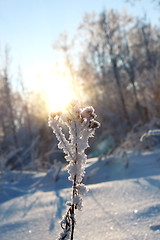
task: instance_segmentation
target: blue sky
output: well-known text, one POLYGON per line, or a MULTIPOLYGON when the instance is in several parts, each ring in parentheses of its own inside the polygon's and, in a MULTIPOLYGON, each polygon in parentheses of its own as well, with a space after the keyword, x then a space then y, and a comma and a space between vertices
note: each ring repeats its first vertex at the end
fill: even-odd
POLYGON ((125 8, 132 14, 138 16, 142 16, 146 12, 149 19, 154 23, 158 23, 158 10, 156 10, 156 4, 153 4, 151 0, 147 0, 137 1, 136 4, 132 5, 123 0, 50 0, 0 0, 0 46, 2 50, 4 46, 7 43, 10 49, 12 71, 15 76, 18 71, 18 66, 21 66, 22 73, 26 82, 30 82, 32 78, 31 75, 34 68, 36 72, 41 66, 54 64, 57 61, 58 57, 57 53, 53 50, 52 45, 58 38, 59 34, 65 31, 72 36, 76 31, 76 29, 80 23, 85 12, 90 12, 94 11, 98 13, 104 9, 114 9, 121 10, 125 8))

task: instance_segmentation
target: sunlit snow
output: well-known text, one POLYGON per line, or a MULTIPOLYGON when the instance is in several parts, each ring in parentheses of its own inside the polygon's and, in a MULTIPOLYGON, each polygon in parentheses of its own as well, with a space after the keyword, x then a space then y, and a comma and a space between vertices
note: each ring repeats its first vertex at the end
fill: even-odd
MULTIPOLYGON (((118 160, 113 158, 110 162, 108 159, 99 160, 96 158, 88 160, 84 182, 89 190, 84 199, 84 207, 76 216, 77 221, 74 239, 77 240, 132 240, 160 240, 160 150, 152 152, 141 152, 137 153, 133 152, 128 153, 129 163, 129 167, 125 169, 123 159, 118 160)), ((59 222, 66 209, 66 202, 70 199, 71 189, 71 185, 68 179, 68 174, 64 168, 60 173, 58 180, 56 182, 52 181, 51 174, 47 177, 44 173, 12 172, 5 173, 1 178, 0 193, 0 240, 27 240, 31 239, 38 240, 40 239, 51 240, 57 239, 60 229, 59 222)))

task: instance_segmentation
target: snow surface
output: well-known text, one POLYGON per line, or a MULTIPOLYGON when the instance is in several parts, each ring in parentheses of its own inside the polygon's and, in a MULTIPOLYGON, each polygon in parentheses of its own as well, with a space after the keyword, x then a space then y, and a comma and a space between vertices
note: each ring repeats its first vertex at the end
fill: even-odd
MULTIPOLYGON (((160 239, 160 150, 152 152, 143 152, 139 153, 133 152, 127 153, 129 161, 129 167, 125 169, 125 160, 121 158, 116 158, 112 157, 101 160, 97 158, 88 160, 84 182, 89 190, 84 199, 82 211, 77 211, 76 216, 77 221, 74 238, 76 240, 130 240, 134 239, 139 240, 156 240, 160 239)), ((65 169, 61 170, 59 177, 52 176, 52 173, 57 174, 57 170, 53 168, 47 175, 43 173, 15 172, 8 172, 1 175, 0 186, 0 240, 28 240, 30 239, 37 240, 41 239, 46 240, 57 240, 60 230, 60 221, 66 209, 65 203, 70 200, 71 190, 71 182, 67 179, 68 175, 65 169), (59 178, 56 182, 53 180, 59 178)))

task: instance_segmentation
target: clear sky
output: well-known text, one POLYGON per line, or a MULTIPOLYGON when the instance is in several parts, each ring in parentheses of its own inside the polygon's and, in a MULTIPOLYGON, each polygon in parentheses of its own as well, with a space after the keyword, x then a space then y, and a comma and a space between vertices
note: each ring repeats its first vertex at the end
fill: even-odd
POLYGON ((137 16, 142 16, 146 12, 149 19, 154 23, 158 22, 159 13, 156 9, 156 4, 149 0, 136 1, 135 5, 132 5, 124 0, 0 0, 0 46, 2 50, 6 42, 10 48, 11 64, 14 74, 15 74, 20 64, 22 72, 25 81, 29 83, 33 79, 31 75, 38 71, 45 66, 54 64, 57 60, 58 57, 56 52, 52 48, 53 43, 58 39, 59 34, 65 31, 72 36, 76 31, 76 29, 80 23, 85 12, 90 12, 94 11, 98 13, 104 9, 112 9, 110 8, 121 10, 125 8, 130 13, 137 16))

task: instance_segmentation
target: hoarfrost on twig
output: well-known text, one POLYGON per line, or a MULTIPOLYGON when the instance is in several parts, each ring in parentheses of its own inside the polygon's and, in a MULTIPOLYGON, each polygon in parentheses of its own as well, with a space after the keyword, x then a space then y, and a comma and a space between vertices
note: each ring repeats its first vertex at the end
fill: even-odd
POLYGON ((69 162, 68 168, 69 178, 73 183, 72 189, 72 193, 71 202, 68 203, 69 209, 64 217, 61 222, 61 226, 63 230, 60 236, 59 240, 65 239, 69 239, 70 236, 73 240, 73 236, 75 224, 75 209, 82 210, 82 198, 86 191, 86 187, 81 182, 83 178, 85 172, 85 168, 87 157, 85 150, 89 147, 88 140, 89 138, 94 136, 95 129, 100 127, 100 123, 94 119, 97 117, 92 106, 87 107, 82 109, 79 106, 78 102, 74 100, 70 105, 64 112, 50 113, 49 118, 49 125, 53 130, 53 132, 56 136, 59 142, 58 147, 64 151, 66 160, 69 162), (67 139, 61 126, 65 124, 69 129, 69 138, 67 139))
POLYGON ((142 141, 146 138, 150 136, 159 136, 160 134, 160 130, 158 129, 154 129, 156 130, 150 130, 146 133, 145 133, 141 136, 140 141, 142 141))

